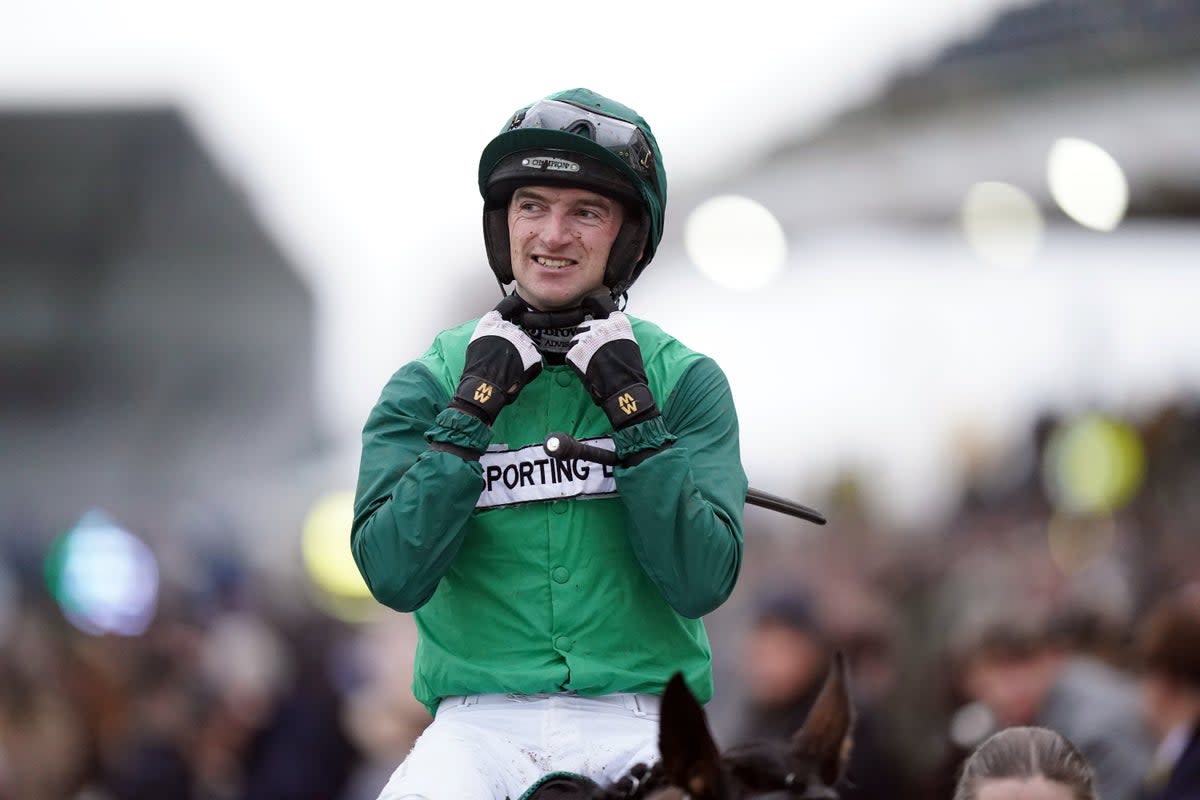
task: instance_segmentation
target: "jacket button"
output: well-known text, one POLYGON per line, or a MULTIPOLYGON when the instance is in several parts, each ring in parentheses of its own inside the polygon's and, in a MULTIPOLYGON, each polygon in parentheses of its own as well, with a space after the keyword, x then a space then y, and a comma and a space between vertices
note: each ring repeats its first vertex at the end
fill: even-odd
POLYGON ((561 584, 566 583, 570 576, 570 573, 568 569, 562 566, 557 566, 552 572, 552 579, 557 583, 561 584))
POLYGON ((568 652, 572 649, 573 643, 571 639, 565 636, 557 636, 554 642, 554 645, 557 650, 564 652, 568 652))
POLYGON ((574 373, 568 369, 557 371, 556 377, 556 381, 559 386, 565 387, 571 384, 574 379, 574 373))
POLYGON ((552 511, 556 514, 565 514, 568 508, 568 502, 565 500, 559 499, 552 502, 551 505, 552 511))

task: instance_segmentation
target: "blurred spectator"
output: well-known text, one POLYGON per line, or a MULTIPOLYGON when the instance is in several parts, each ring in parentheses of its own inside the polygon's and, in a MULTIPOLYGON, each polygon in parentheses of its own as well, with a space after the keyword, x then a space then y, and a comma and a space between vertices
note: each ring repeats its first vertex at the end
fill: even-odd
MULTIPOLYGON (((211 603, 189 607, 182 594, 160 607, 157 622, 140 637, 94 636, 75 628, 42 596, 12 606, 13 622, 0 636, 0 800, 241 800, 348 800, 349 779, 361 760, 344 726, 344 686, 333 667, 347 650, 337 624, 305 608, 285 616, 248 602, 215 614, 211 603)), ((409 661, 412 655, 401 647, 380 657, 409 661)))
POLYGON ((205 717, 196 750, 198 780, 204 793, 223 797, 238 797, 246 778, 248 754, 263 730, 271 721, 279 698, 294 677, 293 667, 277 624, 263 613, 246 610, 223 611, 209 620, 202 640, 198 645, 195 670, 209 694, 205 717))
MULTIPOLYGON (((828 529, 799 531, 775 514, 747 533, 746 559, 735 596, 746 604, 719 610, 709 634, 724 675, 709 713, 724 708, 720 741, 789 735, 807 711, 807 701, 833 647, 846 652, 861 720, 846 798, 871 796, 889 782, 889 798, 951 798, 964 760, 998 725, 1032 724, 1052 726, 1076 743, 1092 763, 1103 800, 1128 797, 1105 786, 1112 768, 1140 786, 1144 771, 1127 764, 1138 752, 1157 753, 1142 800, 1175 800, 1175 786, 1194 774, 1197 743, 1196 668, 1181 621, 1166 623, 1185 595, 1166 592, 1200 576, 1200 403, 1184 397, 1146 418, 1146 483, 1128 505, 1071 533, 1104 533, 1107 548, 1075 561, 1056 561, 1048 544, 1055 526, 1032 459, 1025 474, 957 506, 941 524, 913 531, 853 503, 853 491, 834 487, 842 502, 812 498, 831 513, 828 529), (1144 664, 1141 706, 1123 670, 1144 664), (1143 710, 1148 726, 1145 746, 1125 744, 1143 710), (811 593, 779 592, 758 605, 764 586, 799 586, 811 593), (981 636, 998 613, 1008 635, 981 636), (973 681, 965 681, 968 660, 974 660, 973 681), (901 778, 881 777, 901 765, 901 778), (747 639, 746 614, 756 621, 747 639)), ((94 636, 75 628, 46 586, 43 563, 54 532, 11 514, 0 517, 0 586, 0 800, 123 800, 145 796, 221 800, 296 796, 311 767, 326 774, 309 782, 331 800, 372 800, 430 718, 411 693, 414 623, 410 615, 383 613, 345 629, 307 600, 307 585, 269 584, 239 547, 168 545, 155 624, 142 636, 94 636)), ((1047 417, 1034 433, 1043 439, 1057 422, 1047 417)))
POLYGON ((8 658, 7 654, 0 666, 0 799, 21 800, 25 798, 66 798, 81 786, 87 763, 88 744, 78 712, 58 686, 53 671, 31 672, 8 658))
POLYGON ((1135 685, 1129 676, 1090 656, 1073 654, 1061 647, 1040 619, 1002 612, 984 623, 959 654, 962 686, 968 698, 983 703, 1002 727, 1037 725, 1055 730, 1075 743, 1094 769, 1097 793, 1106 800, 1126 800, 1136 797, 1150 754, 1149 737, 1140 722, 1135 685))
POLYGON ((191 760, 191 736, 197 720, 191 691, 194 685, 185 671, 162 654, 152 651, 143 655, 132 676, 130 725, 111 746, 112 754, 107 760, 105 783, 116 800, 151 800, 168 797, 189 800, 194 798, 195 775, 191 760))
MULTIPOLYGON (((760 604, 741 655, 747 702, 735 742, 743 742, 758 739, 788 740, 801 726, 815 701, 829 668, 833 647, 824 624, 820 621, 814 603, 807 595, 796 592, 779 592, 767 596, 760 604)), ((900 771, 882 744, 878 734, 874 704, 855 692, 856 719, 853 734, 853 746, 843 785, 839 787, 839 796, 845 800, 904 797, 900 771)))
POLYGON ((1144 789, 1146 800, 1182 800, 1200 797, 1200 584, 1194 584, 1159 601, 1139 628, 1138 650, 1144 665, 1142 682, 1144 711, 1157 742, 1157 747, 1144 789))
POLYGON ((322 800, 341 797, 358 760, 357 753, 341 723, 341 702, 332 679, 331 655, 338 652, 327 623, 307 619, 303 628, 292 632, 288 656, 293 666, 291 678, 278 694, 256 735, 248 744, 243 762, 244 781, 239 797, 245 800, 322 800))
POLYGON ((432 718, 424 705, 417 701, 412 691, 413 659, 417 638, 415 621, 411 614, 389 614, 363 627, 359 634, 354 653, 361 674, 348 693, 345 706, 346 727, 353 742, 364 753, 364 763, 354 777, 345 800, 374 800, 395 769, 396 764, 403 760, 432 718))
POLYGON ((965 761, 954 795, 954 800, 1096 800, 1092 770, 1081 752, 1067 738, 1052 730, 1040 727, 1018 726, 1004 729, 983 741, 965 761))
POLYGON ((1132 658, 1127 641, 1127 626, 1124 620, 1116 620, 1097 609, 1078 604, 1074 604, 1049 617, 1047 635, 1065 651, 1081 655, 1089 655, 1103 662, 1120 669, 1133 668, 1132 658))

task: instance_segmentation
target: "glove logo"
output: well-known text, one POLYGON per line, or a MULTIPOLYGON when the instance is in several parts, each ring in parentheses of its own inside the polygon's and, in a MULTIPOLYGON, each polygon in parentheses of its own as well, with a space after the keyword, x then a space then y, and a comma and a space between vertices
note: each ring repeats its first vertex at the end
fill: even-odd
POLYGON ((486 405, 491 398, 493 393, 493 388, 488 382, 481 382, 474 392, 474 400, 479 403, 486 405))
POLYGON ((639 409, 634 398, 629 392, 626 392, 618 398, 618 405, 622 412, 627 416, 634 414, 639 409))

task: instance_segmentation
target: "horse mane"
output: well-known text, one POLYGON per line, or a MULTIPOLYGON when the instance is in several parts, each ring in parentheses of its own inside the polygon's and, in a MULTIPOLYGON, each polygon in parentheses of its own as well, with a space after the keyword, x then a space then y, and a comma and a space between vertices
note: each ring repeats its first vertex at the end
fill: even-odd
POLYGON ((650 765, 638 764, 633 767, 630 772, 607 788, 601 800, 648 800, 671 786, 668 778, 663 769, 661 761, 650 765))

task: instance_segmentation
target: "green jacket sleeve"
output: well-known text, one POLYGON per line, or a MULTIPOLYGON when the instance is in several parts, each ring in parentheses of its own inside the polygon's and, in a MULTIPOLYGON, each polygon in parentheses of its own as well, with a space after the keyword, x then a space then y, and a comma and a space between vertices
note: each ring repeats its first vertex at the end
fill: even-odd
POLYGON ((412 611, 427 602, 450 566, 463 540, 465 526, 483 487, 480 464, 451 453, 429 449, 429 442, 439 441, 482 452, 491 440, 491 430, 479 420, 446 408, 449 397, 425 365, 415 361, 400 369, 387 385, 364 427, 362 452, 351 536, 351 549, 360 572, 376 600, 399 611, 412 611))
POLYGON ((681 615, 695 619, 717 608, 731 594, 740 569, 743 546, 743 517, 747 480, 741 461, 736 413, 727 379, 716 363, 706 356, 687 368, 662 408, 662 416, 614 433, 618 455, 674 440, 674 445, 631 467, 617 467, 614 476, 629 518, 632 547, 643 568, 667 601, 681 615))

